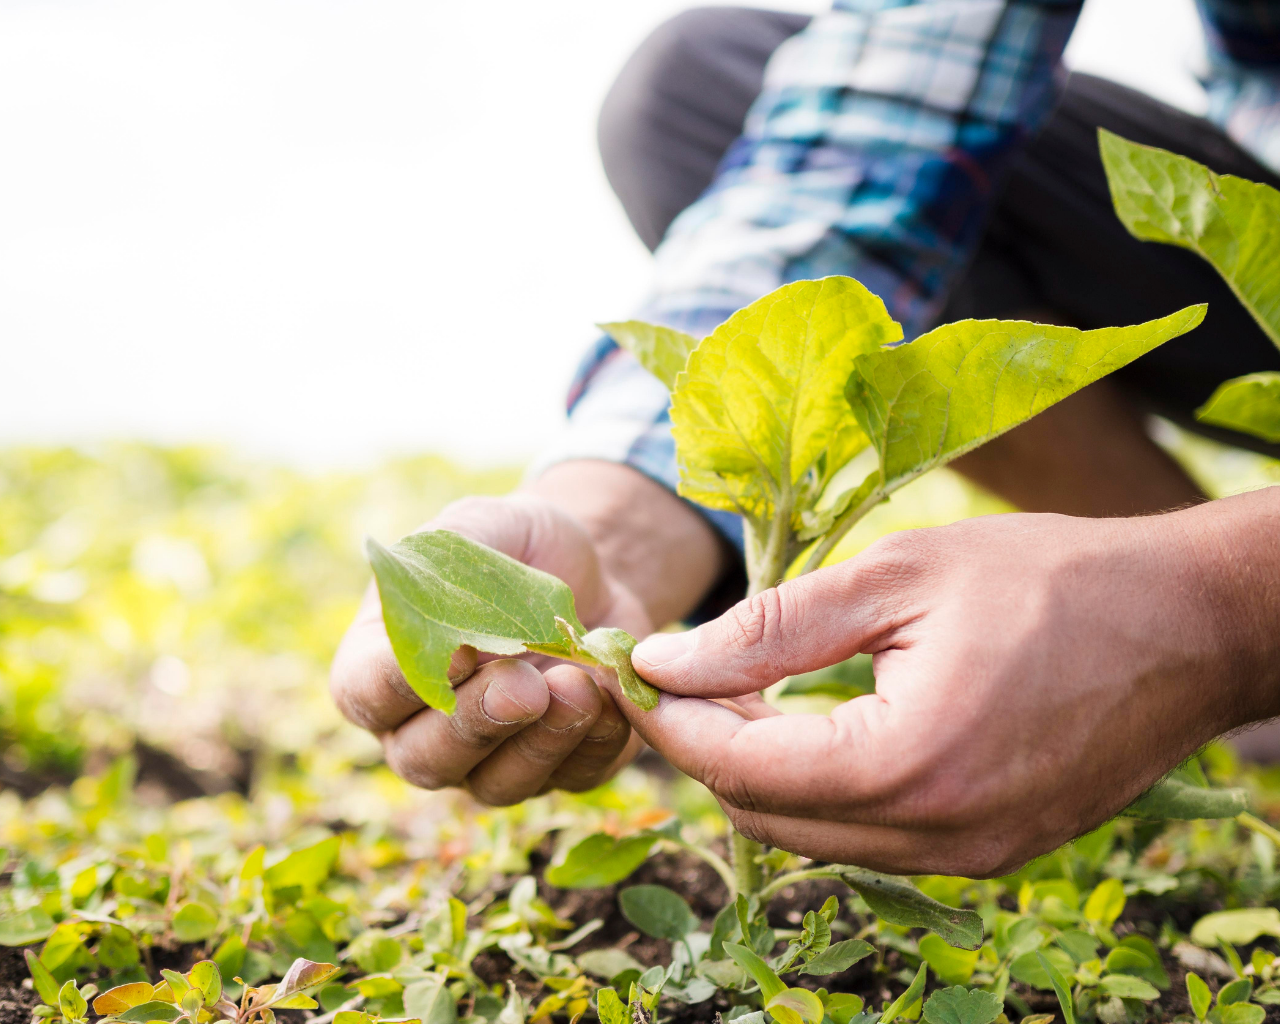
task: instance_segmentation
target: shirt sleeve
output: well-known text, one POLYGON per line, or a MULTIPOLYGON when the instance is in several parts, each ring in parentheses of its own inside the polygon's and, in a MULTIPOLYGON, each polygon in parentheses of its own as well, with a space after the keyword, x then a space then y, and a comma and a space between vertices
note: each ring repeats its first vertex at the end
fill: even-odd
POLYGON ((1198 6, 1205 25, 1210 63, 1205 85, 1210 103, 1208 115, 1228 136, 1267 167, 1280 174, 1280 2, 1271 0, 1198 0, 1198 6))
MULTIPOLYGON (((762 92, 749 112, 743 134, 728 150, 707 193, 677 217, 655 254, 655 288, 637 316, 703 337, 733 312, 789 281, 837 274, 855 277, 882 298, 910 339, 932 326, 950 287, 977 246, 987 211, 1014 156, 1052 110, 1059 59, 1081 7, 1081 0, 837 0, 834 8, 778 47, 766 69, 762 92)), ((568 433, 538 465, 567 458, 604 458, 629 464, 673 488, 678 477, 664 388, 606 338, 585 359, 571 393, 568 433)), ((740 544, 741 528, 734 517, 705 512, 727 537, 740 544)))

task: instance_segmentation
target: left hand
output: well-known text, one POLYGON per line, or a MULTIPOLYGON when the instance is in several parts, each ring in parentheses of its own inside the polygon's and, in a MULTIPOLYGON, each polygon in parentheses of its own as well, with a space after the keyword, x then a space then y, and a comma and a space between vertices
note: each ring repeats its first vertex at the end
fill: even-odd
POLYGON ((640 674, 667 692, 650 714, 621 703, 636 730, 672 763, 713 790, 739 832, 808 857, 900 873, 941 873, 983 878, 1002 875, 1110 818, 1206 741, 1227 730, 1280 712, 1275 666, 1277 621, 1275 524, 1280 488, 1161 516, 1098 520, 1049 515, 1001 515, 890 536, 851 559, 746 599, 720 618, 685 634, 657 634, 636 647, 632 661, 640 674), (873 652, 878 692, 843 703, 828 716, 738 713, 708 698, 737 698, 792 674, 833 664, 860 651, 873 652))

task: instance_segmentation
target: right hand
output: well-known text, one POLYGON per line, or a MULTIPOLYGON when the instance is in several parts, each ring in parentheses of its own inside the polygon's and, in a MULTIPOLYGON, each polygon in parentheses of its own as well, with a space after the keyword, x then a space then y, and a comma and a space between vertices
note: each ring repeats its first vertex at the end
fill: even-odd
MULTIPOLYGON (((355 619, 339 646, 331 670, 331 693, 345 717, 380 737, 389 767, 408 782, 429 790, 460 785, 486 804, 509 805, 554 788, 580 792, 603 783, 632 758, 641 745, 607 691, 582 667, 533 656, 500 659, 462 647, 450 667, 458 704, 453 717, 426 707, 404 680, 387 638, 376 585, 371 584, 355 619)), ((550 502, 524 494, 503 498, 466 498, 449 506, 425 528, 452 530, 564 580, 573 590, 580 620, 589 628, 605 625, 619 627, 641 638, 654 629, 640 599, 605 572, 590 537, 579 521, 550 502)))

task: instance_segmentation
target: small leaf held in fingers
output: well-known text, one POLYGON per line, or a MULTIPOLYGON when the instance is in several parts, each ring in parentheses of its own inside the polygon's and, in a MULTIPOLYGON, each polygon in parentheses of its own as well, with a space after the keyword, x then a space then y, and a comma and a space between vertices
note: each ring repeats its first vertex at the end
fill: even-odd
POLYGON ((603 666, 615 670, 623 695, 642 710, 650 711, 657 707, 659 702, 659 691, 636 674, 631 661, 631 654, 637 643, 636 639, 624 630, 613 628, 598 628, 586 634, 581 641, 581 646, 603 666))

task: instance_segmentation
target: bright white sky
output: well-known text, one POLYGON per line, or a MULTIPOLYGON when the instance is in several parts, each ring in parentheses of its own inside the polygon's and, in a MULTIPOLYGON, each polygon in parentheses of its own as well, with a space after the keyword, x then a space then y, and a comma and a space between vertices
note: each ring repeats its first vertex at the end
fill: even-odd
MULTIPOLYGON (((594 115, 617 67, 652 26, 690 4, 669 0, 224 0, 0 0, 0 352, 0 444, 137 438, 219 442, 307 467, 363 465, 388 454, 431 450, 484 463, 523 461, 557 430, 564 384, 599 320, 626 317, 646 288, 649 261, 608 189, 594 149, 594 115)), ((1192 75, 1199 34, 1191 0, 1090 0, 1069 55, 1074 66, 1118 78, 1194 110, 1204 102, 1192 75)), ((775 7, 816 11, 826 4, 794 0, 775 7)))

